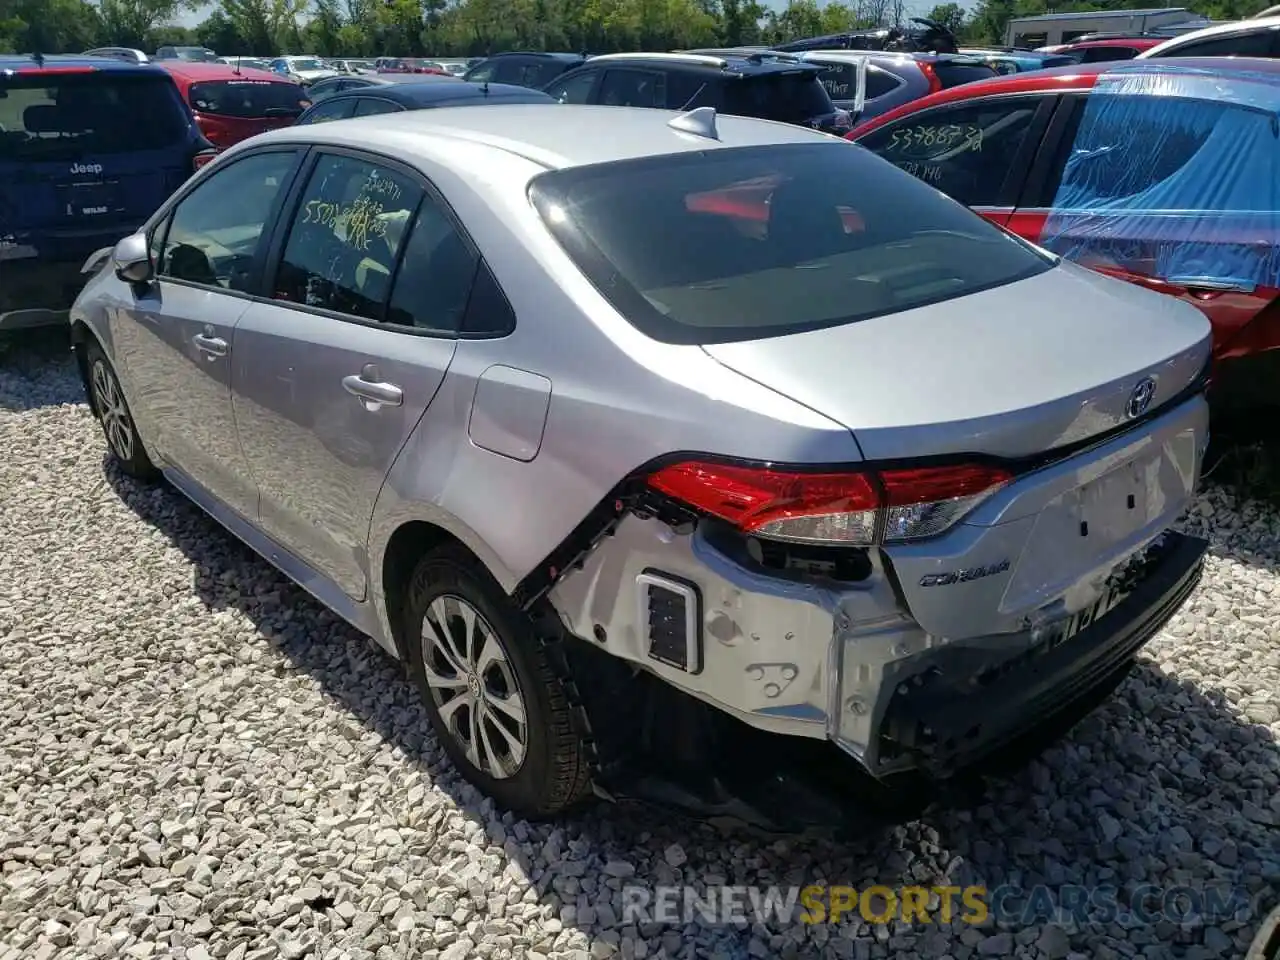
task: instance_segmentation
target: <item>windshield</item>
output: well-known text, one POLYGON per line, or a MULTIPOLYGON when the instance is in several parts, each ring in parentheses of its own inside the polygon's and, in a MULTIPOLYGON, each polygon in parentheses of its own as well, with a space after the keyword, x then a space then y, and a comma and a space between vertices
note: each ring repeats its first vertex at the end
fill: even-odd
POLYGON ((292 71, 316 71, 326 69, 325 65, 319 60, 314 58, 296 58, 289 61, 289 66, 292 71))
POLYGON ((791 123, 804 123, 812 119, 833 114, 835 108, 816 71, 807 70, 791 73, 768 73, 742 77, 725 84, 724 113, 791 123))
POLYGON ((183 141, 189 133, 187 114, 169 77, 103 72, 90 74, 0 76, 0 161, 73 159, 87 162, 93 155, 161 149, 183 141))
POLYGON ((834 142, 723 149, 572 168, 541 174, 531 184, 531 199, 553 236, 612 305, 647 336, 668 343, 713 343, 776 336, 865 320, 964 296, 1050 270, 1052 261, 916 179, 865 151, 834 142))
POLYGON ((241 118, 261 118, 299 115, 305 107, 303 91, 294 83, 251 80, 229 80, 194 83, 190 89, 189 96, 192 108, 200 113, 241 118))

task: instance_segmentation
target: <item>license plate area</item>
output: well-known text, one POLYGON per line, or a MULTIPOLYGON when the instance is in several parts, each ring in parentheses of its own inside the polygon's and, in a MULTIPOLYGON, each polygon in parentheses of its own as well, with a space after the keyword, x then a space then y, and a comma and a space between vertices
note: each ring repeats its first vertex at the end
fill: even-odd
POLYGON ((62 184, 58 186, 59 209, 62 215, 69 219, 91 219, 125 212, 120 202, 120 185, 118 179, 87 181, 62 184))

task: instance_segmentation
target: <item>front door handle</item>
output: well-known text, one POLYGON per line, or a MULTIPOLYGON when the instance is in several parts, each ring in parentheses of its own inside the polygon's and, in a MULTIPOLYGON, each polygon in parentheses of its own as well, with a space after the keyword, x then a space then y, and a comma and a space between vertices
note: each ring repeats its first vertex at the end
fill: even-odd
POLYGON ((210 335, 206 333, 193 335, 193 342, 197 348, 211 359, 225 357, 228 351, 228 344, 224 339, 210 335))
POLYGON ((346 391, 361 400, 366 409, 375 410, 384 405, 391 406, 399 406, 403 404, 403 389, 397 385, 381 380, 376 365, 368 364, 363 369, 360 375, 349 375, 343 378, 342 384, 346 391))

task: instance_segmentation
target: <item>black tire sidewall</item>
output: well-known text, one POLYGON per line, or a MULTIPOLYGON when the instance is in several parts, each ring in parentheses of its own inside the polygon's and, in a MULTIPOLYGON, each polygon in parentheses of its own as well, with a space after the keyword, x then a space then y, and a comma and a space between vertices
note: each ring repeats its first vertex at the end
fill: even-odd
POLYGON ((152 479, 158 472, 151 460, 137 428, 135 417, 117 372, 97 341, 91 341, 87 346, 85 356, 88 374, 87 392, 101 429, 110 455, 127 475, 143 480, 152 479), (94 367, 100 363, 104 366, 114 381, 128 415, 133 444, 133 456, 127 460, 119 456, 113 447, 93 393, 93 381, 94 367))
POLYGON ((447 550, 425 556, 416 569, 403 608, 401 627, 406 649, 408 671, 418 687, 435 734, 455 766, 474 785, 504 807, 530 818, 551 814, 555 767, 552 755, 552 706, 530 621, 513 606, 490 576, 458 552, 447 550), (520 688, 526 712, 526 756, 520 770, 510 778, 496 779, 473 765, 440 716, 426 678, 422 660, 422 620, 431 603, 442 595, 454 595, 466 601, 487 621, 501 643, 520 688))

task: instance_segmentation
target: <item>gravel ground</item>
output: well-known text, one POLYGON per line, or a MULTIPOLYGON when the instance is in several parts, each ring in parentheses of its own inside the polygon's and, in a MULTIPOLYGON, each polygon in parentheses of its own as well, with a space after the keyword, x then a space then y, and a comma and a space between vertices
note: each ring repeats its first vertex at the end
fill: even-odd
POLYGON ((62 956, 255 960, 302 957, 544 958, 743 957, 1238 957, 1259 918, 1076 927, 1021 923, 808 926, 622 923, 622 885, 836 883, 1042 885, 1059 898, 1074 884, 1235 885, 1265 908, 1280 898, 1280 587, 1277 513, 1211 485, 1186 523, 1215 543, 1203 585, 1113 700, 1049 753, 968 811, 942 811, 854 844, 753 837, 632 810, 602 807, 555 825, 530 825, 499 814, 456 777, 430 735, 415 694, 390 661, 165 487, 143 489, 104 468, 104 446, 68 360, 54 341, 0 356, 0 924, 0 960, 62 956))

